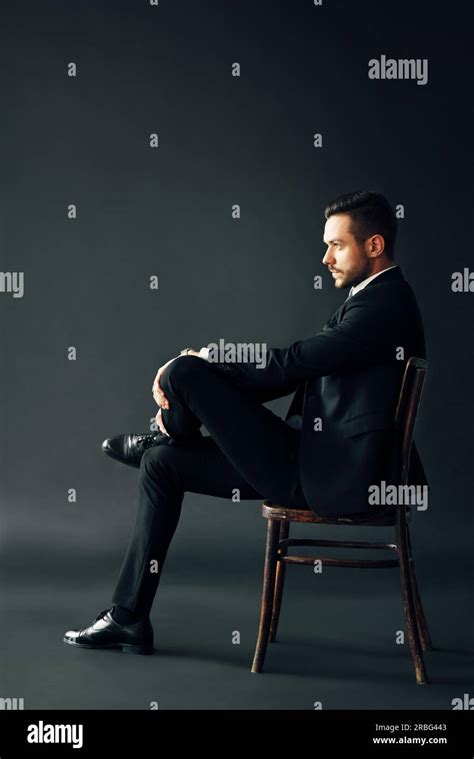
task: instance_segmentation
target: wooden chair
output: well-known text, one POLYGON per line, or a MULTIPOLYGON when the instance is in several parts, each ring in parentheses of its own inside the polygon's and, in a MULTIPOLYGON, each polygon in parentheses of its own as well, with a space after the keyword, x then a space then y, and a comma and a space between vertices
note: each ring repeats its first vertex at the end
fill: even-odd
MULTIPOLYGON (((290 564, 309 565, 320 559, 323 566, 387 568, 398 566, 400 570, 401 592, 408 636, 408 643, 418 685, 428 683, 422 651, 433 649, 418 589, 409 532, 409 520, 412 508, 408 505, 388 506, 374 514, 357 514, 340 517, 319 517, 310 509, 296 509, 275 505, 265 499, 262 508, 262 514, 268 521, 262 598, 257 642, 251 671, 258 674, 262 671, 268 642, 273 642, 276 636, 283 594, 286 566, 290 564), (339 524, 359 526, 395 526, 395 543, 309 539, 288 539, 290 522, 321 524, 339 524), (391 550, 396 552, 398 558, 381 560, 370 559, 362 560, 308 556, 288 555, 288 547, 309 545, 314 546, 391 550)), ((422 392, 428 361, 412 356, 406 364, 395 417, 396 430, 401 452, 400 463, 401 468, 399 484, 407 485, 414 426, 422 392)))

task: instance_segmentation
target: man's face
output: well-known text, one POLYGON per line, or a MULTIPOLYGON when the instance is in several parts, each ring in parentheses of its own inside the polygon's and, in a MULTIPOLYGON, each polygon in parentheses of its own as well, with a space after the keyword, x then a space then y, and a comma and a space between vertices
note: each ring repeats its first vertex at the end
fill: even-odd
POLYGON ((374 258, 369 256, 365 246, 359 244, 349 230, 351 221, 349 214, 336 214, 329 217, 326 222, 324 232, 324 241, 328 247, 323 259, 322 263, 326 265, 332 274, 336 288, 349 288, 361 282, 372 274, 374 258))

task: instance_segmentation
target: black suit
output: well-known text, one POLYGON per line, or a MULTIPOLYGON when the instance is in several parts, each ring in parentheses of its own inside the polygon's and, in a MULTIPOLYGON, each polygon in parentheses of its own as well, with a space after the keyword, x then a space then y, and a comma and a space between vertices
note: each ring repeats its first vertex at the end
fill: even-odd
MULTIPOLYGON (((170 410, 161 409, 163 421, 172 438, 171 444, 148 448, 141 459, 136 520, 112 599, 114 603, 147 615, 151 608, 167 552, 178 523, 185 491, 241 500, 268 499, 282 505, 298 508, 311 508, 316 514, 334 516, 374 509, 368 503, 368 487, 384 479, 391 485, 396 460, 394 442, 394 415, 405 361, 396 359, 396 349, 403 347, 406 359, 413 355, 426 357, 422 322, 413 292, 398 268, 382 273, 343 304, 317 336, 295 342, 287 348, 268 350, 265 369, 246 363, 213 363, 194 356, 180 356, 164 370, 160 383, 170 402, 170 410), (285 421, 262 404, 296 391, 285 421), (292 428, 288 421, 297 419, 302 414, 302 431, 292 428), (321 418, 322 430, 313 431, 314 419, 321 418), (210 436, 198 436, 202 423, 210 436), (150 571, 154 563, 159 572, 150 571)), ((415 484, 427 484, 415 448, 411 475, 415 484)))
MULTIPOLYGON (((253 363, 220 363, 214 365, 235 379, 241 387, 261 393, 260 397, 263 401, 296 391, 286 418, 302 413, 302 423, 299 462, 302 487, 307 502, 317 514, 336 515, 368 510, 368 487, 384 480, 394 484, 397 456, 394 435, 395 412, 406 360, 412 356, 426 358, 424 333, 421 315, 413 291, 397 267, 382 273, 342 304, 320 332, 313 337, 298 341, 283 349, 275 348, 267 351, 265 368, 259 368, 253 363), (318 418, 323 428, 315 432, 314 426, 318 418), (404 361, 396 357, 401 348, 404 353, 404 361)), ((409 476, 410 483, 428 485, 417 450, 414 445, 409 476)))

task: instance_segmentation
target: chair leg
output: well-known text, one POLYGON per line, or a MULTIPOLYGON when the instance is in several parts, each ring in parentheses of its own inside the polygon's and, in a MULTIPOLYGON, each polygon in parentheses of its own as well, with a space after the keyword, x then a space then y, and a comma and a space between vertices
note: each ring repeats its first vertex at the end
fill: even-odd
POLYGON ((279 537, 280 525, 278 520, 269 518, 268 520, 264 570, 263 589, 261 602, 259 628, 255 652, 251 672, 258 673, 262 672, 269 637, 270 627, 273 608, 273 601, 275 589, 275 584, 277 557, 277 552, 279 537))
POLYGON ((411 544, 409 528, 407 524, 407 545, 409 561, 410 576, 413 593, 413 598, 418 629, 421 643, 423 650, 433 650, 433 647, 420 596, 416 576, 411 544))
POLYGON ((407 543, 407 528, 405 522, 401 522, 400 515, 397 524, 397 540, 400 568, 400 576, 403 606, 406 620, 409 649, 415 670, 416 684, 425 684, 429 681, 426 673, 421 644, 416 618, 415 608, 411 581, 407 543))
MULTIPOLYGON (((270 630, 269 642, 274 642, 276 637, 279 620, 286 573, 286 563, 277 560, 276 573, 276 577, 272 616, 270 630)), ((286 520, 281 520, 280 525, 280 529, 279 540, 285 540, 289 534, 289 522, 286 520)), ((280 555, 287 555, 287 547, 279 550, 280 555)))

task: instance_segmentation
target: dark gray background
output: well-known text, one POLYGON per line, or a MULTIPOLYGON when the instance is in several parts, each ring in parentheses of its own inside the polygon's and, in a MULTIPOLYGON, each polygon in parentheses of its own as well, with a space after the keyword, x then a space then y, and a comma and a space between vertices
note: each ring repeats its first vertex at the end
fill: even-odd
MULTIPOLYGON (((311 709, 316 700, 328 708, 451 708, 451 700, 472 688, 472 294, 451 292, 451 273, 472 265, 469 156, 471 143, 461 3, 450 3, 441 15, 430 2, 325 1, 322 8, 308 2, 163 2, 156 9, 143 2, 37 2, 3 3, 0 32, 1 138, 0 270, 25 272, 25 295, 21 300, 0 292, 2 334, 1 401, 1 697, 24 697, 26 708, 146 708, 156 699, 160 708, 311 709), (156 411, 150 388, 158 367, 188 344, 197 348, 220 338, 282 347, 319 331, 346 295, 335 290, 323 264, 323 206, 338 194, 358 189, 379 190, 406 210, 400 223, 396 258, 415 291, 424 317, 430 367, 415 437, 432 487, 429 511, 414 514, 412 530, 419 581, 436 650, 425 657, 433 685, 416 687, 407 646, 395 645, 395 631, 404 628, 397 572, 328 569, 319 577, 309 568, 289 568, 278 641, 268 651, 264 675, 249 673, 257 631, 266 524, 257 501, 239 503, 188 493, 152 613, 158 652, 154 657, 124 657, 119 652, 77 651, 61 643, 64 630, 87 625, 109 602, 135 515, 137 472, 105 458, 99 449, 103 437, 127 431, 145 432, 156 411), (395 58, 429 58, 429 82, 368 80, 367 61, 384 53, 395 58), (65 218, 69 203, 78 204, 78 219, 65 218), (65 76, 70 60, 79 65, 76 79, 65 76), (313 149, 313 133, 323 133, 323 149, 313 149), (151 132, 159 133, 160 148, 147 147, 151 132), (67 489, 77 487, 78 503, 67 503, 67 489), (229 75, 234 60, 242 64, 240 79, 229 75), (242 219, 230 218, 233 203, 241 203, 242 219), (159 275, 159 291, 149 291, 148 278, 159 275), (69 345, 77 346, 78 361, 66 360, 69 345), (312 289, 316 274, 323 274, 323 291, 312 289), (230 643, 233 630, 241 631, 241 645, 230 643)), ((294 534, 345 537, 351 529, 305 527, 294 534)), ((290 399, 268 405, 284 415, 290 399)))

